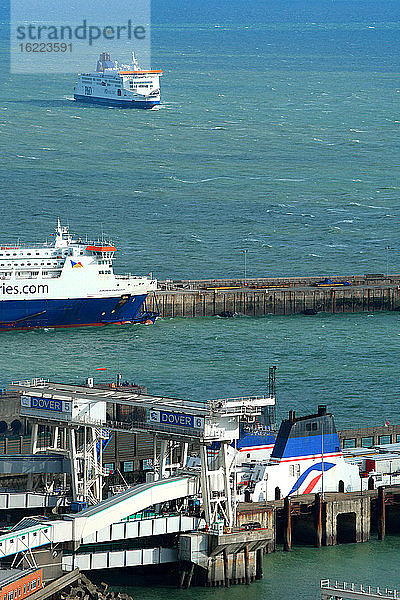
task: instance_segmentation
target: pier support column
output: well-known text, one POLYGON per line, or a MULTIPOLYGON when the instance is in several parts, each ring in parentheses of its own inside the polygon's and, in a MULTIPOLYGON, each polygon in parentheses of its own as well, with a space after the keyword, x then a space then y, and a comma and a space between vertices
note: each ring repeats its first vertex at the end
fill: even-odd
POLYGON ((201 485, 202 501, 205 513, 205 519, 208 526, 211 524, 212 517, 211 506, 210 490, 208 470, 208 464, 207 449, 205 445, 201 443, 200 447, 201 469, 201 485))
POLYGON ((228 522, 227 525, 232 528, 233 522, 233 516, 232 503, 230 483, 230 472, 228 464, 227 451, 228 442, 222 442, 221 445, 224 476, 224 490, 226 501, 225 508, 226 506, 226 513, 228 522))
POLYGON ((378 488, 378 540, 384 540, 386 531, 386 518, 385 495, 385 488, 382 486, 378 488))
POLYGON ((76 447, 76 443, 75 432, 72 428, 68 430, 71 467, 71 474, 72 492, 73 500, 81 500, 82 498, 78 497, 79 484, 78 480, 78 476, 79 468, 76 447))
POLYGON ((189 570, 187 579, 185 587, 185 589, 189 589, 190 588, 193 575, 194 571, 195 564, 193 563, 192 562, 189 570))
POLYGON ((229 573, 228 554, 227 549, 225 548, 223 553, 224 571, 224 581, 225 587, 229 588, 230 582, 229 573))
POLYGON ((291 537, 292 537, 291 514, 291 501, 289 496, 286 496, 284 499, 284 540, 283 550, 287 552, 291 551, 292 542, 291 537))
POLYGON ((315 495, 314 514, 315 540, 314 545, 319 549, 322 545, 322 500, 321 495, 322 494, 318 493, 315 495))
POLYGON ((186 564, 182 562, 181 564, 179 580, 178 585, 178 589, 182 589, 183 587, 187 571, 186 566, 186 564))
POLYGON ((256 570, 255 579, 260 581, 263 577, 263 550, 261 549, 257 549, 256 554, 256 570))
POLYGON ((164 440, 161 440, 160 461, 159 478, 162 479, 166 477, 167 477, 166 467, 168 454, 168 441, 164 440))
POLYGON ((244 549, 244 553, 245 571, 245 581, 246 585, 249 585, 250 583, 249 555, 249 549, 247 544, 244 549))

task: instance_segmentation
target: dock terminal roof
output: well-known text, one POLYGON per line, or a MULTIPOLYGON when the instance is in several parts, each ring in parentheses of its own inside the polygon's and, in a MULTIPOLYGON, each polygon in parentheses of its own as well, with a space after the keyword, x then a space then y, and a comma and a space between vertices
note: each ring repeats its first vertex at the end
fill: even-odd
POLYGON ((35 379, 30 381, 12 382, 12 388, 29 395, 37 395, 44 398, 49 397, 57 400, 78 399, 83 400, 89 403, 99 401, 116 404, 175 412, 177 411, 194 416, 204 416, 214 414, 227 414, 232 415, 245 414, 249 412, 259 412, 262 406, 275 404, 275 399, 270 397, 256 396, 210 400, 192 400, 153 395, 134 391, 132 388, 122 392, 121 387, 117 388, 92 387, 51 382, 43 379, 35 379))

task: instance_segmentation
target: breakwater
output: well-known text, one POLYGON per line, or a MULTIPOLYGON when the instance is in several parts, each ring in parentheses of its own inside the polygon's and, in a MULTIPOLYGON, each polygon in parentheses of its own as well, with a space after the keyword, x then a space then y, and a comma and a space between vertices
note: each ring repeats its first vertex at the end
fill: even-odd
POLYGON ((152 310, 159 310, 161 317, 180 317, 231 316, 241 314, 249 316, 307 314, 316 314, 320 312, 339 313, 350 313, 380 311, 393 311, 400 310, 400 275, 366 274, 368 275, 345 277, 341 276, 331 277, 333 282, 344 282, 320 286, 319 282, 323 281, 324 277, 271 278, 245 279, 169 280, 159 282, 159 288, 153 297, 148 298, 148 307, 152 310))

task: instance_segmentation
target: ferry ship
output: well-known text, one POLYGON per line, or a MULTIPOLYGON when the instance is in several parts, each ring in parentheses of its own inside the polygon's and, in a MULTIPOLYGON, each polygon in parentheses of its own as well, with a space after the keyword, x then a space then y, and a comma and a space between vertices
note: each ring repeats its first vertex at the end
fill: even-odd
MULTIPOLYGON (((360 489, 360 470, 353 460, 349 460, 343 453, 332 414, 327 412, 326 406, 320 405, 316 414, 296 418, 294 411, 290 411, 288 419, 283 421, 277 433, 271 428, 257 420, 253 423, 246 422, 246 416, 241 419, 239 439, 227 449, 229 466, 235 474, 236 495, 239 501, 250 502, 268 501, 285 497, 324 491, 352 491, 360 489)), ((210 470, 222 469, 221 444, 215 441, 207 450, 210 470)), ((271 416, 270 407, 265 407, 263 411, 267 410, 271 416)))
MULTIPOLYGON (((257 455, 255 451, 247 454, 248 460, 237 465, 238 498, 248 501, 261 501, 278 499, 282 497, 326 491, 351 491, 360 489, 360 476, 358 467, 344 457, 332 414, 327 412, 326 406, 320 405, 316 414, 296 418, 294 411, 290 411, 289 419, 283 420, 270 453, 269 458, 257 455)), ((232 453, 231 460, 237 462, 232 453)))
POLYGON ((160 104, 160 82, 161 70, 142 70, 139 66, 133 52, 132 55, 132 64, 119 66, 117 61, 112 62, 109 53, 103 51, 100 55, 95 72, 79 74, 77 83, 74 89, 74 100, 79 101, 104 104, 110 106, 150 109, 160 104))
POLYGON ((158 281, 146 276, 117 275, 113 274, 113 260, 116 249, 114 245, 103 240, 96 242, 88 242, 81 239, 73 240, 68 228, 61 225, 59 219, 52 244, 22 246, 18 244, 0 245, 0 330, 29 329, 41 327, 66 327, 134 323, 152 323, 158 314, 147 311, 146 300, 148 293, 156 290, 158 281))

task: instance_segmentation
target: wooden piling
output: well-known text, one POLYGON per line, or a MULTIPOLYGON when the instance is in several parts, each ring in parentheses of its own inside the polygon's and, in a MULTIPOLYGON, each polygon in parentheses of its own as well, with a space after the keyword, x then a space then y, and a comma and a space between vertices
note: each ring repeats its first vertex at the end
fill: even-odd
POLYGON ((289 495, 284 498, 284 512, 283 516, 284 520, 284 541, 283 550, 287 552, 291 551, 292 540, 291 539, 292 535, 291 516, 291 501, 289 495))
POLYGON ((321 495, 322 494, 318 493, 315 495, 314 514, 315 541, 314 542, 315 547, 320 548, 322 545, 322 500, 321 495))
POLYGON ((377 509, 378 515, 378 540, 384 540, 386 531, 386 521, 385 498, 385 489, 383 485, 378 488, 378 505, 377 509))
POLYGON ((224 575, 224 581, 225 587, 229 588, 230 582, 229 576, 228 553, 226 547, 223 552, 224 575))
POLYGON ((249 549, 247 543, 244 549, 244 553, 245 571, 245 581, 246 585, 250 585, 250 571, 249 566, 250 568, 249 553, 249 549))
POLYGON ((180 568, 180 572, 178 585, 178 589, 182 589, 183 587, 186 575, 186 567, 185 563, 182 562, 180 568))
POLYGON ((260 581, 263 577, 263 549, 259 548, 256 552, 256 570, 255 579, 260 581))
POLYGON ((187 581, 186 582, 185 589, 189 589, 190 587, 194 571, 195 564, 193 563, 191 563, 190 569, 188 573, 187 581))

